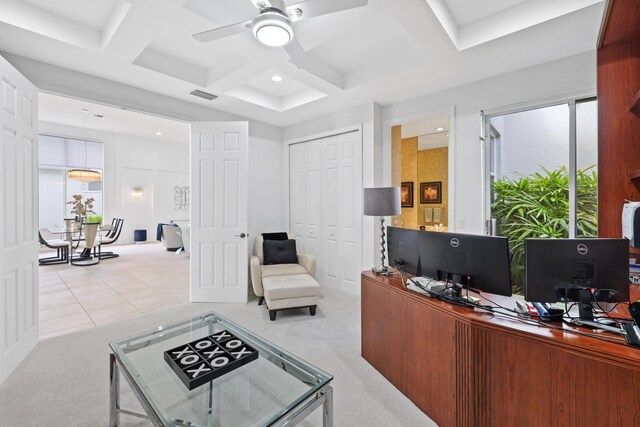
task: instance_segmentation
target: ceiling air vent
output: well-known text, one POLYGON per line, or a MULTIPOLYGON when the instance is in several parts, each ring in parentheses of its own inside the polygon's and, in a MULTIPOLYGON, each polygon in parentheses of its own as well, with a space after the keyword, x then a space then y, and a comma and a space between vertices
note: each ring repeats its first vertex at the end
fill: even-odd
POLYGON ((216 99, 218 96, 199 90, 195 90, 191 92, 190 93, 190 94, 196 96, 210 101, 216 99))

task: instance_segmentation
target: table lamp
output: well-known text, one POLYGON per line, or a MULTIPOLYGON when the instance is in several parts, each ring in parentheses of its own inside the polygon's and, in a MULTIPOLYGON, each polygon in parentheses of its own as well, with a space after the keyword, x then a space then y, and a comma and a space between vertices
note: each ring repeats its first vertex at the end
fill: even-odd
POLYGON ((376 273, 384 275, 389 275, 389 270, 385 265, 385 241, 384 216, 393 216, 401 214, 400 187, 381 187, 379 188, 364 188, 364 216, 375 216, 379 217, 380 231, 380 265, 371 269, 376 273))

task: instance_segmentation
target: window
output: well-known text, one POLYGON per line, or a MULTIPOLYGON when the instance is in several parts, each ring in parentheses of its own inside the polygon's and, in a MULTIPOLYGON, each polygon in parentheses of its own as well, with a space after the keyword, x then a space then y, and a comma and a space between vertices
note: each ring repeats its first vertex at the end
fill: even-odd
POLYGON ((597 206, 598 202, 597 193, 598 135, 598 109, 597 100, 594 99, 576 102, 576 148, 575 152, 576 160, 576 237, 597 237, 597 206))
POLYGON ((93 209, 95 213, 89 215, 102 217, 103 210, 102 205, 102 181, 85 183, 69 179, 67 175, 67 171, 74 168, 89 169, 103 171, 103 144, 99 142, 45 135, 39 135, 39 227, 58 226, 62 225, 64 218, 73 217, 71 205, 66 204, 74 194, 82 194, 84 199, 94 198, 93 209))
POLYGON ((597 101, 593 99, 580 99, 515 111, 489 114, 484 117, 485 147, 485 188, 487 233, 508 237, 513 255, 511 267, 514 292, 519 293, 523 292, 524 250, 524 238, 535 238, 597 237, 597 101))

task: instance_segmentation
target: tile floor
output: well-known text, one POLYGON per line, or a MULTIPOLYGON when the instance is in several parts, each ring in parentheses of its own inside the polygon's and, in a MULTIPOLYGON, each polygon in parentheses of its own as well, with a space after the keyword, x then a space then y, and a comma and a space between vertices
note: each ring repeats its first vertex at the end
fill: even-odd
MULTIPOLYGON (((168 252, 160 243, 148 243, 139 245, 127 245, 113 246, 108 249, 121 255, 117 258, 102 260, 98 265, 85 267, 69 265, 39 266, 40 290, 40 338, 43 339, 132 317, 156 310, 178 305, 189 301, 189 257, 183 253, 177 255, 173 252, 168 252)), ((51 254, 42 252, 40 256, 51 256, 51 254)))

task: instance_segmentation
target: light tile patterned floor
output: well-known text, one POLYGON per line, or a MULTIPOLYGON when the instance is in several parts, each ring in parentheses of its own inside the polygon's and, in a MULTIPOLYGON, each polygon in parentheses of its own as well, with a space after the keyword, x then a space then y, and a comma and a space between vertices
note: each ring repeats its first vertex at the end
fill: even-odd
MULTIPOLYGON (((145 243, 147 244, 113 246, 108 249, 120 254, 119 258, 105 259, 95 266, 52 265, 39 267, 40 287, 40 338, 43 339, 132 317, 160 309, 178 305, 189 301, 189 257, 183 253, 177 255, 173 252, 169 252, 158 243, 145 243)), ((52 256, 48 252, 40 256, 52 256)))

